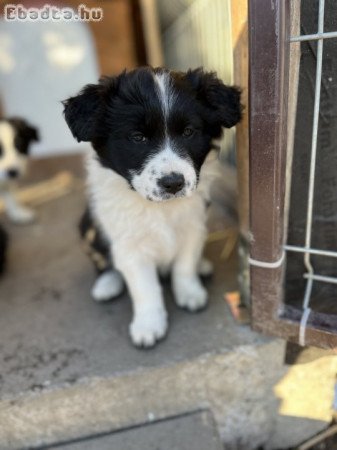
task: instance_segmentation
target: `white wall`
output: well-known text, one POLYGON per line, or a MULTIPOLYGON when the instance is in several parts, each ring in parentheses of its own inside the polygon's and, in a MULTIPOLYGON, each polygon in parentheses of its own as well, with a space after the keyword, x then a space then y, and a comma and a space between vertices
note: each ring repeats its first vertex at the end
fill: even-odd
POLYGON ((15 115, 22 116, 40 129, 41 142, 33 147, 33 156, 49 156, 53 154, 73 153, 81 150, 85 146, 77 143, 72 136, 62 116, 63 107, 61 101, 74 94, 84 85, 91 82, 96 82, 98 78, 98 71, 94 46, 90 31, 84 23, 74 22, 7 22, 0 20, 0 95, 5 115, 10 116, 15 115))

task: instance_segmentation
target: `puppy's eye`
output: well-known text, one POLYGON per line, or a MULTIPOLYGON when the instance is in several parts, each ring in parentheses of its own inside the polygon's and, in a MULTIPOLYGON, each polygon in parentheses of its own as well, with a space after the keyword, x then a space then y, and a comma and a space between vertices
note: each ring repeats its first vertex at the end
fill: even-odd
POLYGON ((139 132, 135 132, 131 134, 130 137, 131 140, 137 143, 145 142, 147 139, 143 133, 139 132))
POLYGON ((194 132, 194 129, 190 127, 186 127, 183 132, 182 135, 183 137, 187 138, 193 136, 194 132))

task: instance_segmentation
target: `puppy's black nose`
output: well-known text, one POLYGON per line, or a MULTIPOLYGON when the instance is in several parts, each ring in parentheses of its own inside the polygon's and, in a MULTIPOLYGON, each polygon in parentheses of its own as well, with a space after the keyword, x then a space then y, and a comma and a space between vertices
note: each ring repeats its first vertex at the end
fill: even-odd
POLYGON ((13 168, 14 169, 9 169, 7 172, 8 176, 11 178, 17 178, 19 174, 18 170, 13 168))
POLYGON ((161 187, 168 193, 174 194, 178 192, 184 187, 185 181, 184 176, 181 174, 174 172, 170 173, 170 174, 163 177, 158 180, 158 185, 161 187))

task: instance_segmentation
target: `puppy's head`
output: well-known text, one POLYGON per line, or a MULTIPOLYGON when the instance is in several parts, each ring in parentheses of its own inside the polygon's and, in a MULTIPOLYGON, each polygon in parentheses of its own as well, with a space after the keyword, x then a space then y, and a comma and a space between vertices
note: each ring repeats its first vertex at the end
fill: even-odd
POLYGON ((165 69, 140 68, 130 72, 124 72, 116 77, 102 78, 98 85, 88 85, 75 97, 69 99, 64 102, 64 112, 67 123, 77 141, 88 141, 92 143, 102 165, 115 171, 126 179, 131 187, 144 197, 150 200, 160 201, 190 195, 197 186, 200 169, 211 147, 211 140, 221 136, 223 127, 231 128, 241 119, 240 93, 238 89, 224 85, 217 77, 215 73, 205 72, 201 69, 191 70, 186 73, 171 72, 165 69))
POLYGON ((39 140, 37 130, 22 119, 18 118, 0 119, 0 182, 18 178, 19 177, 24 174, 26 167, 26 162, 29 150, 30 142, 39 140))

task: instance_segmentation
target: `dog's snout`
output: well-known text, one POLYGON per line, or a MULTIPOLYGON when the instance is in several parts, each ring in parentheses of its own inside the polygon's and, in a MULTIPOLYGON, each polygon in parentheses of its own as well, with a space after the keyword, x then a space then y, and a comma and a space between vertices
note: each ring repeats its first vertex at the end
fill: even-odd
POLYGON ((17 178, 19 174, 19 171, 17 169, 13 168, 12 168, 8 170, 7 173, 10 178, 17 178))
POLYGON ((184 187, 185 181, 184 176, 181 174, 174 172, 164 176, 158 180, 158 185, 162 188, 168 193, 174 194, 178 192, 184 187))

